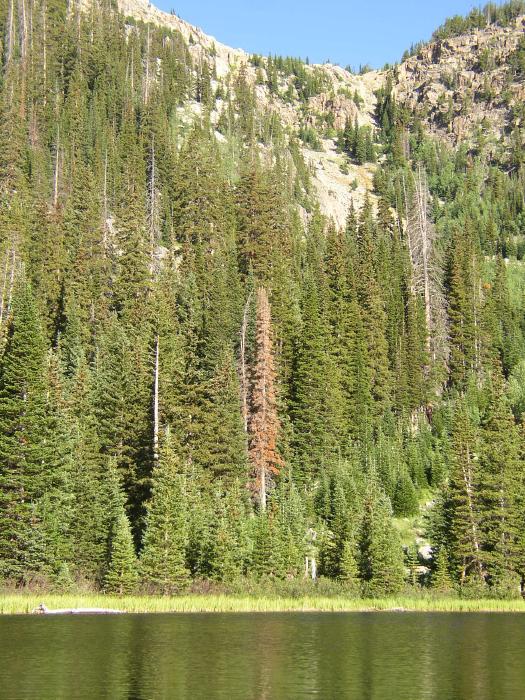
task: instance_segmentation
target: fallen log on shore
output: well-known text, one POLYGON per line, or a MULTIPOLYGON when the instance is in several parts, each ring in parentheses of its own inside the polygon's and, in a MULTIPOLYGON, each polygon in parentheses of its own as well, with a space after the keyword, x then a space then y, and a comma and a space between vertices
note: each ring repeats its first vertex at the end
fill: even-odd
POLYGON ((56 609, 48 609, 42 602, 33 612, 33 614, 48 615, 107 615, 124 614, 126 611, 112 609, 96 608, 78 608, 56 609))

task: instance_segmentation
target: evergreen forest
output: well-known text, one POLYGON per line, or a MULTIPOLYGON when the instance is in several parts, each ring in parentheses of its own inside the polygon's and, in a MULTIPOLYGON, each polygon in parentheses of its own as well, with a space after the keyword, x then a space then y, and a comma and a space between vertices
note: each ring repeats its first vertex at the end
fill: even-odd
MULTIPOLYGON (((480 133, 473 143, 452 144, 429 133, 422 119, 394 97, 395 69, 377 93, 373 128, 349 119, 344 129, 329 128, 347 162, 373 169, 373 186, 364 201, 352 205, 343 228, 322 213, 303 152, 325 136, 311 120, 296 134, 277 113, 260 107, 259 87, 298 110, 327 87, 323 70, 298 59, 256 56, 225 77, 217 75, 213 48, 197 57, 190 40, 174 30, 122 16, 108 0, 95 0, 87 7, 63 0, 0 0, 0 582, 2 586, 160 593, 294 581, 373 597, 422 588, 471 596, 519 597, 525 589, 525 162, 523 119, 489 146, 480 133)), ((450 21, 437 33, 444 38, 479 25, 480 15, 450 21)), ((522 45, 510 64, 520 80, 522 45)))

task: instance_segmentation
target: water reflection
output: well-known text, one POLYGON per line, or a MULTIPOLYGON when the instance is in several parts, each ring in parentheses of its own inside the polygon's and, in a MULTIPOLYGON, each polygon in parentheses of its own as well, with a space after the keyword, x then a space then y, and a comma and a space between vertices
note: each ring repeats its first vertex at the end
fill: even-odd
POLYGON ((525 618, 519 615, 391 614, 346 614, 190 615, 49 618, 41 617, 0 618, 0 698, 68 699, 73 698, 166 698, 268 700, 275 698, 330 698, 407 700, 434 699, 443 700, 514 700, 525 696, 525 618))

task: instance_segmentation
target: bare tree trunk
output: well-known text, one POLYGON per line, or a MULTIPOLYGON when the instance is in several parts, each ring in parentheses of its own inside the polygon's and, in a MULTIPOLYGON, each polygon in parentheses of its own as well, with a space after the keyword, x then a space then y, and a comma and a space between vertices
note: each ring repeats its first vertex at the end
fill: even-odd
POLYGON ((21 69, 19 73, 20 97, 20 116, 23 117, 26 111, 26 95, 28 71, 27 59, 29 51, 28 50, 28 30, 27 21, 26 0, 19 0, 20 49, 21 69))
POLYGON ((5 260, 3 280, 2 285, 2 289, 0 301, 0 329, 3 324, 5 303, 6 301, 7 286, 9 270, 9 258, 11 253, 10 250, 7 250, 5 260))
POLYGON ((429 358, 433 364, 440 363, 445 364, 448 356, 445 299, 442 287, 442 274, 441 265, 435 243, 436 234, 428 210, 429 193, 425 173, 420 165, 415 178, 413 195, 410 202, 405 188, 404 192, 407 215, 407 240, 412 266, 411 290, 413 294, 421 295, 424 305, 427 334, 426 347, 429 358))
MULTIPOLYGON (((473 503, 473 485, 471 459, 469 446, 467 444, 467 467, 463 467, 463 477, 467 499, 467 504, 469 516, 473 547, 476 554, 476 560, 475 564, 481 579, 483 576, 482 564, 479 555, 481 549, 479 541, 477 523, 474 515, 475 511, 475 507, 473 503)), ((463 567, 462 576, 462 581, 466 578, 468 563, 463 567)))
POLYGON ((316 560, 313 556, 311 559, 311 576, 312 580, 316 580, 317 578, 317 565, 316 560))
POLYGON ((12 299, 15 281, 16 265, 16 251, 14 246, 6 251, 6 258, 4 268, 4 273, 0 303, 0 328, 1 328, 10 315, 11 309, 12 299))
POLYGON ((103 194, 103 243, 104 251, 108 250, 107 249, 107 238, 108 216, 108 207, 107 190, 108 168, 108 152, 106 147, 104 165, 103 194))
POLYGON ((241 406, 244 429, 246 434, 248 434, 248 393, 249 389, 248 382, 247 361, 246 356, 246 337, 247 333, 249 309, 252 293, 250 292, 247 299, 244 310, 240 338, 240 370, 241 400, 241 406))
MULTIPOLYGON (((483 280, 479 279, 472 301, 473 305, 473 316, 475 332, 475 339, 474 343, 475 351, 475 366, 478 379, 478 386, 481 388, 483 381, 482 372, 481 374, 482 360, 481 356, 482 354, 481 341, 480 322, 478 312, 478 308, 481 308, 482 304, 482 296, 483 294, 481 286, 483 280)), ((476 261, 474 256, 472 261, 473 273, 473 279, 476 280, 476 261)))
POLYGON ((160 341, 158 334, 155 339, 155 354, 154 377, 153 417, 153 457, 155 461, 158 461, 159 455, 159 391, 160 341))
POLYGON ((57 128, 57 137, 56 148, 55 161, 54 176, 53 199, 53 205, 56 210, 58 203, 59 175, 60 147, 60 125, 57 128))
POLYGON ((7 317, 11 312, 12 298, 13 294, 15 278, 16 258, 16 252, 13 246, 12 253, 12 258, 10 278, 9 285, 7 307, 7 317))
POLYGON ((7 25, 6 50, 6 66, 8 66, 11 62, 14 50, 15 34, 15 23, 14 0, 10 0, 9 5, 7 25))
POLYGON ((156 172, 155 138, 153 134, 150 159, 150 169, 148 195, 148 220, 150 251, 152 263, 154 258, 155 250, 158 240, 157 202, 156 172))
MULTIPOLYGON (((429 223, 427 207, 427 192, 423 182, 423 177, 420 169, 419 176, 416 181, 416 200, 420 234, 421 246, 421 261, 423 282, 425 311, 425 318, 428 331, 427 338, 427 349, 430 354, 431 350, 430 343, 430 334, 432 326, 431 296, 430 287, 430 282, 429 263, 431 242, 429 232, 429 223)), ((435 356, 431 359, 435 360, 435 356)))
POLYGON ((25 0, 19 0, 20 22, 21 26, 20 30, 21 56, 24 69, 26 68, 26 63, 28 52, 28 37, 27 16, 25 0))
POLYGON ((145 74, 144 97, 144 104, 147 105, 149 98, 149 89, 150 71, 149 67, 150 59, 150 28, 148 24, 147 33, 146 55, 145 62, 145 74))

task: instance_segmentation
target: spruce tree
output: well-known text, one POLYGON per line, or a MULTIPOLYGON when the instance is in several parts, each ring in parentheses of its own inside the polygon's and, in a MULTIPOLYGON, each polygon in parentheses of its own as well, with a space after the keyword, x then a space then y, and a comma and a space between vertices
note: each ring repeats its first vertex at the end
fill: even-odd
POLYGON ((211 553, 211 577, 221 581, 230 582, 240 579, 245 573, 250 553, 250 544, 248 518, 250 512, 246 490, 240 481, 236 480, 230 485, 225 493, 217 492, 215 498, 215 523, 211 553))
POLYGON ((137 563, 130 524, 123 507, 120 512, 112 526, 109 561, 104 580, 104 587, 106 591, 121 595, 133 592, 138 580, 137 563))
POLYGON ((448 308, 450 344, 450 382, 463 390, 468 383, 469 373, 478 368, 481 360, 478 333, 481 313, 479 295, 479 282, 477 266, 477 257, 470 225, 454 229, 450 247, 447 274, 448 308))
POLYGON ((249 470, 246 437, 242 422, 240 400, 240 388, 233 354, 230 349, 225 349, 218 361, 214 376, 206 382, 202 398, 206 408, 198 425, 194 425, 194 447, 192 451, 193 458, 211 474, 224 479, 247 478, 249 470))
POLYGON ((140 561, 141 580, 165 595, 181 590, 188 583, 189 573, 186 563, 186 549, 188 542, 188 522, 186 477, 169 433, 164 441, 158 463, 154 469, 152 477, 152 492, 151 499, 147 505, 146 527, 140 561))
MULTIPOLYGON (((34 573, 44 573, 60 563, 52 560, 52 551, 46 548, 45 520, 39 510, 39 505, 43 498, 55 488, 60 474, 64 467, 61 461, 63 453, 56 441, 64 437, 56 428, 50 403, 46 346, 40 318, 29 284, 21 280, 14 300, 12 317, 9 324, 5 349, 0 364, 0 556, 3 576, 18 579, 34 573)), ((57 512, 48 514, 52 521, 65 515, 57 512)), ((48 501, 48 507, 58 507, 60 501, 54 503, 48 501)))
POLYGON ((479 462, 479 433, 473 421, 468 405, 464 400, 458 404, 454 417, 454 428, 452 436, 452 466, 449 484, 445 492, 444 509, 447 521, 448 550, 453 553, 454 567, 459 579, 462 584, 472 577, 483 582, 487 576, 482 527, 483 507, 481 497, 481 478, 479 462))
POLYGON ((348 541, 344 541, 339 566, 339 580, 345 583, 345 589, 351 592, 360 593, 360 585, 358 564, 355 543, 347 540, 348 541))
POLYGON ((364 205, 357 231, 357 244, 355 249, 354 268, 357 298, 362 314, 362 319, 367 351, 367 362, 372 396, 374 400, 372 407, 373 412, 376 416, 382 413, 390 401, 391 377, 388 359, 388 350, 386 338, 386 319, 384 299, 378 282, 376 245, 374 240, 375 228, 369 200, 364 205))
POLYGON ((513 416, 505 394, 500 369, 496 368, 492 376, 492 387, 490 400, 482 425, 481 435, 482 445, 480 458, 481 474, 480 495, 483 501, 483 519, 481 525, 486 543, 488 570, 493 585, 497 585, 507 578, 508 571, 517 571, 517 540, 521 527, 520 513, 518 504, 522 497, 522 484, 519 467, 519 439, 513 416))
POLYGON ((343 409, 339 373, 335 359, 329 352, 330 345, 329 330, 322 306, 319 289, 312 271, 308 271, 304 284, 304 297, 302 305, 303 324, 300 343, 296 356, 293 377, 293 403, 292 416, 294 424, 294 441, 297 454, 297 461, 303 478, 308 478, 316 475, 327 460, 334 456, 341 439, 341 428, 343 409))
POLYGON ((434 558, 434 566, 431 577, 431 586, 433 590, 442 593, 451 593, 453 589, 453 582, 449 572, 449 564, 446 549, 443 545, 437 550, 437 554, 434 558))
POLYGON ((364 503, 364 515, 360 539, 360 575, 366 586, 366 591, 373 595, 393 594, 402 589, 404 577, 403 562, 403 554, 398 536, 391 521, 392 511, 389 500, 381 491, 373 475, 369 483, 369 493, 364 503))

